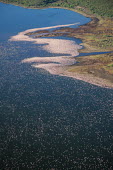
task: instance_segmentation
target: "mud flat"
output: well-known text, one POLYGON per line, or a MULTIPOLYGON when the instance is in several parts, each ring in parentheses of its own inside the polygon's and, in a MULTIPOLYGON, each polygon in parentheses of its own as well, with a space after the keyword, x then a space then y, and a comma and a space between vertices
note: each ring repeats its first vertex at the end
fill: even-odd
POLYGON ((27 41, 32 42, 36 44, 43 45, 43 50, 44 50, 54 55, 52 56, 54 57, 41 57, 35 56, 31 58, 27 58, 21 61, 21 63, 30 63, 33 67, 37 68, 44 69, 50 73, 51 74, 57 75, 70 77, 84 81, 92 84, 97 85, 102 87, 111 88, 113 87, 113 85, 110 81, 94 76, 88 74, 73 72, 69 71, 69 66, 71 66, 75 64, 76 62, 76 56, 80 55, 79 54, 78 50, 82 49, 82 46, 77 44, 74 40, 60 39, 59 37, 59 39, 43 37, 32 37, 31 35, 36 32, 36 34, 40 33, 40 31, 47 31, 51 29, 54 29, 64 27, 69 27, 69 26, 77 24, 78 23, 74 23, 74 24, 63 25, 59 25, 48 27, 31 29, 21 32, 15 36, 11 37, 10 41, 27 41))

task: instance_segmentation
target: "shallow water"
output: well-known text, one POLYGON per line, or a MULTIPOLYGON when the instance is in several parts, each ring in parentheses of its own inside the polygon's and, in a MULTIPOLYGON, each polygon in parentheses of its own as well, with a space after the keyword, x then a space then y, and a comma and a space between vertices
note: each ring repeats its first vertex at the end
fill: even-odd
POLYGON ((69 10, 64 9, 60 9, 56 8, 55 9, 51 8, 45 9, 39 10, 41 9, 28 9, 15 6, 7 4, 0 3, 0 23, 1 21, 0 28, 0 41, 3 40, 7 40, 11 35, 15 35, 19 32, 29 29, 36 28, 46 27, 60 25, 71 24, 80 22, 81 23, 73 27, 77 27, 79 25, 85 24, 86 23, 90 21, 90 19, 83 16, 82 15, 69 10))
MULTIPOLYGON (((5 41, 11 36, 31 26, 26 24, 22 28, 18 28, 11 31, 5 36, 5 32, 2 28, 2 35, 4 39, 1 39, 0 47, 0 128, 0 169, 41 169, 45 170, 56 169, 60 170, 71 169, 84 169, 88 170, 89 169, 93 170, 108 169, 113 166, 113 98, 113 90, 99 87, 75 79, 52 75, 43 70, 34 68, 29 64, 21 64, 22 59, 33 57, 38 55, 42 57, 53 55, 42 49, 42 45, 33 44, 29 42, 11 42, 5 41)), ((28 11, 30 18, 34 17, 33 11, 38 11, 36 10, 31 10, 4 4, 0 4, 0 13, 12 10, 10 11, 16 12, 20 10, 20 14, 25 11, 28 11)), ((49 16, 55 16, 53 11, 58 9, 49 9, 45 10, 39 10, 42 17, 44 11, 49 16)), ((65 15, 72 12, 66 10, 59 9, 59 16, 65 11, 65 15)), ((58 24, 59 18, 56 17, 55 23, 58 24)), ((31 25, 33 28, 38 25, 31 25)), ((29 19, 29 24, 33 23, 29 19)), ((71 17, 75 18, 72 13, 71 17)), ((46 24, 48 24, 49 17, 46 24)), ((51 22, 52 24, 52 18, 50 18, 51 22)))

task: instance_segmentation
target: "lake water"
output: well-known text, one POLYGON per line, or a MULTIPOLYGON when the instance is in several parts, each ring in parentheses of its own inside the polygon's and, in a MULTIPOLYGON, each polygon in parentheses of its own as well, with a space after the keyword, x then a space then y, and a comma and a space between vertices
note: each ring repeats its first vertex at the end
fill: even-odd
MULTIPOLYGON (((43 57, 53 55, 41 49, 41 45, 33 44, 29 42, 11 42, 7 40, 11 37, 9 36, 15 35, 19 32, 32 28, 38 28, 57 25, 70 24, 78 22, 84 24, 90 21, 90 19, 71 11, 63 9, 48 9, 38 10, 28 9, 0 3, 0 93, 0 170, 16 169, 49 170, 56 169, 61 170, 71 169, 73 170, 78 169, 88 170, 112 169, 113 165, 113 90, 99 87, 75 79, 52 75, 44 70, 31 67, 31 64, 22 64, 21 61, 26 58, 37 56, 43 57)), ((80 40, 72 38, 70 39, 80 44, 80 40)))

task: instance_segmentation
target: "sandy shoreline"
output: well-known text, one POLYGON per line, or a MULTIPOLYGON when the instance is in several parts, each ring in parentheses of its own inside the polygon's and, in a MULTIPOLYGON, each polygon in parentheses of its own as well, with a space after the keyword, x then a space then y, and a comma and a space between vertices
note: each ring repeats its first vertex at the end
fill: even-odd
POLYGON ((79 51, 82 47, 82 46, 77 44, 74 40, 57 39, 51 38, 34 38, 27 35, 28 33, 42 30, 55 29, 55 28, 66 27, 77 24, 79 23, 73 23, 75 24, 60 25, 49 27, 39 28, 31 29, 21 32, 15 36, 11 37, 10 41, 28 41, 32 42, 36 44, 43 44, 43 50, 53 54, 53 57, 38 57, 27 58, 21 61, 21 63, 30 63, 33 67, 37 68, 44 69, 50 73, 51 74, 57 75, 71 77, 80 80, 99 86, 109 88, 113 88, 113 84, 101 78, 99 78, 86 74, 73 73, 68 71, 65 66, 67 66, 72 65, 76 63, 75 57, 79 55, 78 49, 79 51), (54 54, 59 54, 56 56, 54 58, 54 54))

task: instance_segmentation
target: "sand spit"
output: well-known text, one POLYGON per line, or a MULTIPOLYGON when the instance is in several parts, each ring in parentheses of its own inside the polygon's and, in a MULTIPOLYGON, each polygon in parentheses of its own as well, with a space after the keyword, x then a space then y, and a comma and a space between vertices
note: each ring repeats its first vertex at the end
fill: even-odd
POLYGON ((11 37, 10 41, 29 41, 40 45, 40 44, 44 46, 40 48, 42 48, 46 51, 53 54, 53 57, 38 57, 27 58, 22 61, 22 63, 31 63, 34 67, 46 69, 48 71, 52 74, 60 74, 58 70, 56 69, 59 67, 65 66, 67 65, 71 65, 75 63, 75 56, 79 55, 78 50, 82 48, 83 47, 79 45, 73 40, 58 39, 52 38, 34 38, 27 35, 25 34, 36 31, 45 30, 61 27, 67 26, 71 26, 79 23, 75 23, 73 24, 63 25, 59 25, 55 26, 42 28, 30 29, 23 32, 20 32, 18 35, 11 37))
POLYGON ((95 77, 87 74, 81 74, 69 72, 67 69, 67 66, 75 64, 76 60, 75 61, 75 56, 79 55, 78 50, 82 48, 82 46, 77 44, 74 40, 57 39, 53 38, 38 38, 30 37, 27 35, 26 34, 37 31, 44 30, 52 29, 56 28, 65 27, 77 24, 79 23, 75 23, 73 24, 64 25, 60 25, 49 27, 39 28, 31 29, 21 32, 15 36, 11 37, 10 41, 29 41, 40 45, 41 44, 42 44, 41 48, 42 48, 48 52, 53 54, 53 57, 45 57, 47 56, 41 57, 36 56, 38 57, 27 58, 21 61, 21 63, 30 63, 33 67, 37 68, 44 69, 50 73, 56 75, 71 77, 77 79, 90 83, 96 85, 103 87, 109 88, 113 87, 113 84, 107 81, 100 78, 95 77))
POLYGON ((68 56, 64 56, 60 57, 58 56, 56 57, 35 57, 27 59, 22 60, 22 63, 31 63, 33 67, 37 68, 41 68, 46 70, 50 73, 52 74, 59 75, 63 74, 63 70, 62 69, 64 66, 71 65, 75 63, 75 59, 74 58, 66 57, 68 56))
POLYGON ((26 31, 21 32, 15 36, 12 36, 10 39, 10 41, 29 41, 31 40, 27 38, 29 37, 25 34, 31 33, 29 32, 34 32, 44 30, 55 29, 56 28, 67 27, 77 25, 81 23, 72 23, 74 24, 60 25, 59 25, 48 27, 37 28, 25 30, 26 31))

